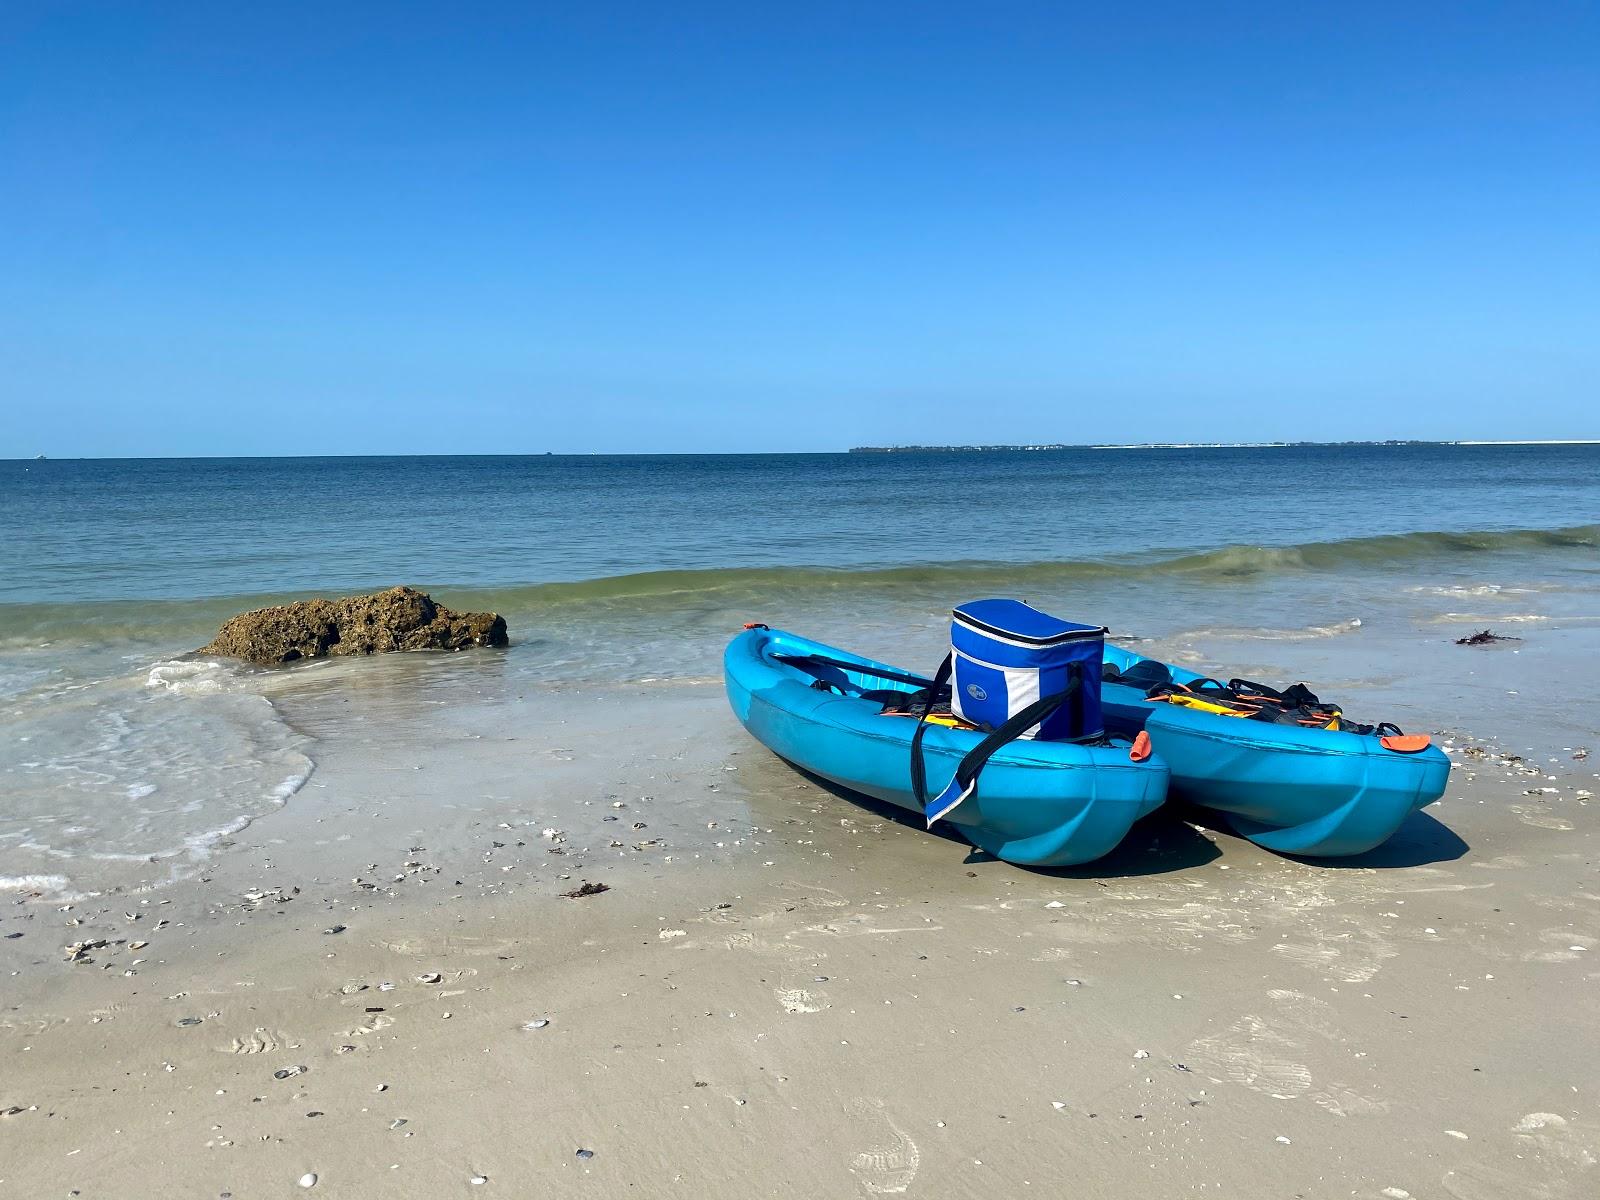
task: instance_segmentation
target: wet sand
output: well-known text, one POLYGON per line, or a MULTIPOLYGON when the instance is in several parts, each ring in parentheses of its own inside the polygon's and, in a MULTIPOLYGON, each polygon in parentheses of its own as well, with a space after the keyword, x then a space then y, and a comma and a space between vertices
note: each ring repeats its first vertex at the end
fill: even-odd
POLYGON ((1330 867, 1285 860, 1165 812, 1142 823, 1111 859, 1066 873, 1021 871, 804 778, 745 738, 713 686, 674 690, 634 688, 501 713, 493 736, 460 712, 424 719, 367 711, 320 730, 317 774, 284 811, 251 827, 198 879, 124 900, 0 907, 0 1192, 21 1196, 998 1196, 1586 1197, 1599 1193, 1600 899, 1594 764, 1552 745, 1535 766, 1462 750, 1449 794, 1375 855, 1330 867), (647 733, 620 756, 607 734, 621 722, 647 733), (584 881, 610 890, 567 900, 584 881))

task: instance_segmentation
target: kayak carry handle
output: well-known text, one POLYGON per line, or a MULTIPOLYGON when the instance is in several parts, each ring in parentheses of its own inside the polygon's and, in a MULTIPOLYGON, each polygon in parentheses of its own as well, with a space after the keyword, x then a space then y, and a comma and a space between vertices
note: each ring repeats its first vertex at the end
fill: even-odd
POLYGON ((1415 753, 1427 748, 1431 743, 1431 735, 1423 734, 1406 735, 1397 733, 1380 736, 1380 745, 1387 750, 1399 753, 1415 753))

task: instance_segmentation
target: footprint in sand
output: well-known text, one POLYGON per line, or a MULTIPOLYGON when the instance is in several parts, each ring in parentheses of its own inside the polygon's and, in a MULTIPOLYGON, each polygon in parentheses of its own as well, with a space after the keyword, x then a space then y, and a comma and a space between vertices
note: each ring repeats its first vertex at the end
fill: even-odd
POLYGON ((1525 953, 1522 959, 1529 962, 1558 963, 1594 960, 1600 967, 1600 955, 1595 949, 1600 940, 1591 934, 1560 927, 1543 930, 1537 936, 1542 948, 1525 953))
MULTIPOLYGON (((475 956, 489 956, 504 957, 514 955, 518 947, 516 939, 449 936, 443 940, 443 948, 447 953, 475 956)), ((477 973, 475 968, 463 968, 462 973, 477 973)))
POLYGON ((1337 1044, 1341 1039, 1328 1004, 1298 992, 1280 989, 1268 993, 1272 1013, 1267 1016, 1244 1014, 1223 1032, 1193 1041, 1186 1049, 1186 1060, 1218 1083, 1230 1082, 1281 1100, 1304 1098, 1337 1116, 1372 1114, 1386 1110, 1386 1103, 1363 1095, 1339 1083, 1319 1083, 1303 1060, 1309 1039, 1337 1044))
POLYGON ((1191 1043, 1186 1056, 1190 1061, 1213 1073, 1218 1082, 1229 1081, 1278 1098, 1289 1099, 1305 1094, 1314 1085, 1310 1068, 1294 1060, 1296 1043, 1261 1016, 1246 1014, 1233 1023, 1225 1032, 1199 1039, 1191 1043))
POLYGON ((838 892, 832 889, 818 886, 808 887, 800 884, 798 889, 785 896, 780 894, 780 901, 797 909, 814 908, 837 908, 846 907, 850 902, 838 892))
POLYGON ((1520 856, 1507 854, 1497 856, 1491 859, 1472 863, 1474 868, 1493 870, 1520 869, 1528 866, 1528 860, 1520 856))
POLYGON ((515 952, 517 945, 516 940, 467 936, 447 936, 438 938, 406 937, 390 939, 379 939, 377 944, 394 953, 413 957, 429 957, 451 954, 507 956, 515 952))
POLYGON ((436 943, 420 938, 396 938, 394 939, 379 939, 378 944, 396 954, 416 956, 430 952, 436 948, 436 943))
POLYGON ((357 1037, 377 1032, 395 1024, 394 1019, 380 1014, 369 1015, 362 1023, 355 1028, 343 1031, 342 1036, 357 1037))
POLYGON ((1510 806, 1510 811, 1524 823, 1531 826, 1559 831, 1570 831, 1574 829, 1573 823, 1552 813, 1546 805, 1520 804, 1510 806))
POLYGON ((746 912, 730 909, 715 909, 698 915, 693 919, 699 923, 728 925, 732 924, 770 926, 796 919, 795 915, 818 909, 828 910, 846 907, 849 901, 830 889, 813 888, 804 890, 778 894, 776 898, 779 907, 762 912, 746 912))
POLYGON ((262 1027, 242 1038, 235 1036, 228 1045, 215 1047, 220 1052, 238 1054, 260 1054, 276 1052, 283 1046, 287 1039, 282 1033, 262 1027))
POLYGON ((1324 925, 1310 930, 1306 941, 1281 941, 1271 951, 1310 970, 1348 984, 1364 984, 1399 952, 1384 934, 1355 925, 1337 926, 1324 925))
POLYGON ((826 953, 806 948, 787 941, 769 941, 750 931, 742 930, 731 934, 722 940, 726 949, 786 958, 803 958, 809 960, 817 960, 827 957, 826 953))
POLYGON ((787 1013, 793 1014, 814 1013, 821 1011, 823 997, 802 988, 780 988, 775 991, 776 999, 787 1013))
POLYGON ((888 1117, 882 1100, 863 1096, 850 1102, 845 1108, 856 1133, 865 1143, 865 1147, 851 1156, 850 1168, 867 1192, 875 1194, 899 1194, 907 1191, 920 1168, 920 1152, 914 1141, 888 1117))
POLYGON ((0 1030, 14 1031, 36 1036, 44 1033, 52 1028, 70 1023, 70 1018, 57 1015, 42 1016, 0 1020, 0 1030))
POLYGON ((1515 1136, 1540 1156, 1582 1169, 1594 1166, 1597 1160, 1587 1141, 1566 1118, 1554 1113, 1534 1112, 1521 1118, 1513 1130, 1515 1136))
POLYGON ((1049 963, 1069 961, 1080 957, 1072 949, 1065 947, 1048 947, 1031 956, 1030 962, 1049 963))
POLYGON ((1504 1200, 1508 1197, 1526 1197, 1530 1200, 1573 1200, 1594 1195, 1595 1182, 1589 1178, 1597 1161, 1593 1139, 1557 1113, 1535 1112, 1524 1115, 1509 1131, 1508 1152, 1516 1157, 1513 1167, 1474 1163, 1446 1173, 1440 1183, 1446 1193, 1457 1200, 1504 1200))
POLYGON ((811 935, 825 935, 831 938, 837 938, 874 935, 893 935, 942 931, 943 926, 929 923, 918 925, 881 927, 875 923, 875 918, 868 914, 859 914, 849 918, 833 922, 808 925, 784 936, 791 938, 805 937, 811 935))

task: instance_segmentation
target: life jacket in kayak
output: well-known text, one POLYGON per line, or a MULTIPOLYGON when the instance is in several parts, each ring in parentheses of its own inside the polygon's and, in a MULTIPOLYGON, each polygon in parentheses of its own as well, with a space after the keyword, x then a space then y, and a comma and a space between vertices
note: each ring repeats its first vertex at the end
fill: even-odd
POLYGON ((1205 676, 1182 683, 1176 682, 1165 665, 1154 660, 1141 660, 1123 671, 1108 663, 1102 666, 1102 681, 1141 689, 1149 701, 1212 714, 1315 729, 1379 736, 1386 748, 1402 752, 1416 752, 1431 743, 1427 735, 1407 735, 1394 723, 1363 724, 1346 719, 1340 705, 1324 702, 1303 683, 1296 683, 1280 690, 1248 679, 1232 678, 1226 683, 1205 676))

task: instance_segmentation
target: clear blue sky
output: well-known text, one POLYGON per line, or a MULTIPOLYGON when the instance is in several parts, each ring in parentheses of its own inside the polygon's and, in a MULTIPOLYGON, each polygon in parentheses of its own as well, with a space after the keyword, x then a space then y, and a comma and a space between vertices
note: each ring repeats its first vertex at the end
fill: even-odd
POLYGON ((0 14, 0 456, 827 449, 863 442, 1441 437, 1600 437, 1600 9, 1591 3, 1041 4, 34 4, 17 0, 0 14))

